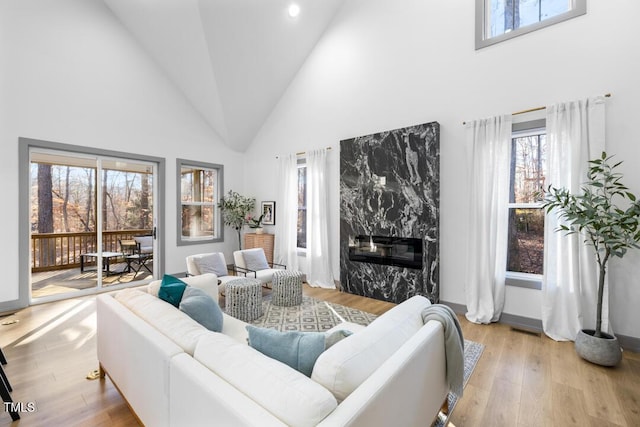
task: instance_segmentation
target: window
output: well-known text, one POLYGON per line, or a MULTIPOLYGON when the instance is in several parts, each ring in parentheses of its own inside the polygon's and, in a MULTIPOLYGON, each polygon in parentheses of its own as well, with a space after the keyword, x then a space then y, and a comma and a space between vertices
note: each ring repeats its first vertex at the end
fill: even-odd
POLYGON ((300 248, 306 249, 307 245, 307 193, 306 189, 307 179, 307 169, 305 163, 298 164, 298 201, 297 234, 297 247, 300 248))
POLYGON ((211 164, 177 159, 177 167, 179 195, 178 210, 178 234, 177 245, 183 245, 214 242, 223 240, 223 228, 218 203, 223 192, 222 183, 223 169, 222 165, 211 164))
POLYGON ((582 15, 586 13, 586 0, 476 0, 476 50, 541 28, 542 28, 582 15))
POLYGON ((546 136, 544 128, 539 128, 526 131, 515 131, 512 140, 512 149, 510 171, 509 229, 508 238, 507 269, 508 277, 520 282, 533 281, 538 282, 543 272, 544 232, 544 210, 541 206, 539 192, 545 185, 544 167, 547 149, 546 142, 546 136))

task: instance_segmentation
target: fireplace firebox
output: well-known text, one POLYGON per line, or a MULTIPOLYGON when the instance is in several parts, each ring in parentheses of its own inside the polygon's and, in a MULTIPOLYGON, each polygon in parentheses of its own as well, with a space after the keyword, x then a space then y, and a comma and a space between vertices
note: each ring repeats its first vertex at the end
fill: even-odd
POLYGON ((353 261, 396 266, 417 269, 422 269, 422 239, 380 236, 357 235, 350 243, 349 248, 349 260, 353 261))

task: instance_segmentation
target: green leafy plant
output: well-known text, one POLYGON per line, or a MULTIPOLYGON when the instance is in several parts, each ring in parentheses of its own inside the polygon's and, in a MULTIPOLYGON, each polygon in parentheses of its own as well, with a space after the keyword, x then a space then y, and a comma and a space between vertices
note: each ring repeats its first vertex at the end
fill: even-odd
POLYGON ((548 187, 543 204, 548 213, 557 208, 560 217, 565 223, 560 225, 557 230, 569 234, 579 233, 585 236, 585 243, 593 246, 599 271, 596 327, 594 337, 602 337, 602 303, 607 264, 611 257, 623 257, 630 248, 639 248, 640 234, 640 203, 635 195, 621 182, 622 174, 615 171, 622 162, 610 165, 611 158, 604 151, 600 158, 589 161, 588 181, 583 184, 578 194, 571 194, 567 189, 548 187), (621 208, 615 202, 623 202, 627 206, 621 208))
POLYGON ((224 224, 232 227, 236 230, 238 235, 239 249, 242 249, 241 238, 241 231, 243 226, 246 222, 246 218, 249 212, 253 210, 255 206, 255 198, 245 197, 234 191, 230 190, 221 200, 218 205, 222 212, 224 224))

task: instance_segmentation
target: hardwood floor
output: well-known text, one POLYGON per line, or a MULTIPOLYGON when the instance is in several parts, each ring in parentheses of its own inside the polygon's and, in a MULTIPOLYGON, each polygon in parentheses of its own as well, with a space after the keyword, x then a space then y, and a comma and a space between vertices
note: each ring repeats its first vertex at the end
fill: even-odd
MULTIPOLYGON (((515 331, 505 325, 474 325, 460 317, 465 338, 485 344, 485 350, 451 417, 451 425, 460 426, 640 426, 640 354, 625 352, 622 363, 617 368, 602 368, 583 361, 576 356, 571 343, 557 343, 547 338, 515 331)), ((137 421, 110 380, 87 380, 86 375, 97 367, 95 331, 95 298, 87 297, 30 307, 10 316, 0 318, 0 324, 17 318, 20 322, 0 326, 0 343, 9 363, 4 368, 14 390, 12 396, 15 402, 34 402, 38 411, 22 414, 21 420, 12 424, 9 414, 0 411, 0 425, 49 426, 137 426, 137 421)), ((307 295, 378 314, 392 308, 392 304, 328 290, 304 287, 307 295)))

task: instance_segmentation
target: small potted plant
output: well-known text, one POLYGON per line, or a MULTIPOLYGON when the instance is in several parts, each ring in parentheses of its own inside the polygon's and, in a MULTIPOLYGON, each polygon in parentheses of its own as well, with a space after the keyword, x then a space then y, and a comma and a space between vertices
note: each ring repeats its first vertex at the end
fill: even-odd
POLYGON ((264 214, 261 214, 256 220, 256 218, 251 216, 251 215, 247 216, 247 225, 254 230, 256 234, 263 234, 263 230, 262 221, 264 217, 264 214))
POLYGON ((239 245, 239 249, 242 249, 242 245, 241 234, 242 228, 246 221, 247 214, 253 210, 255 206, 255 198, 245 197, 236 192, 230 190, 227 195, 222 198, 218 205, 222 212, 224 224, 233 227, 237 232, 239 245))
POLYGON ((588 181, 582 186, 579 194, 571 194, 567 189, 548 187, 543 204, 547 213, 557 208, 564 223, 556 230, 570 234, 581 233, 585 238, 585 243, 593 247, 599 271, 597 309, 596 314, 596 326, 594 330, 588 329, 581 330, 575 340, 576 351, 583 358, 591 362, 606 366, 615 366, 621 359, 620 347, 616 338, 602 331, 602 303, 607 265, 612 256, 622 258, 630 248, 639 248, 640 234, 640 203, 635 195, 621 183, 622 175, 614 170, 623 162, 610 165, 610 159, 604 151, 600 158, 589 161, 588 181), (623 207, 617 206, 616 201, 625 203, 623 207))

